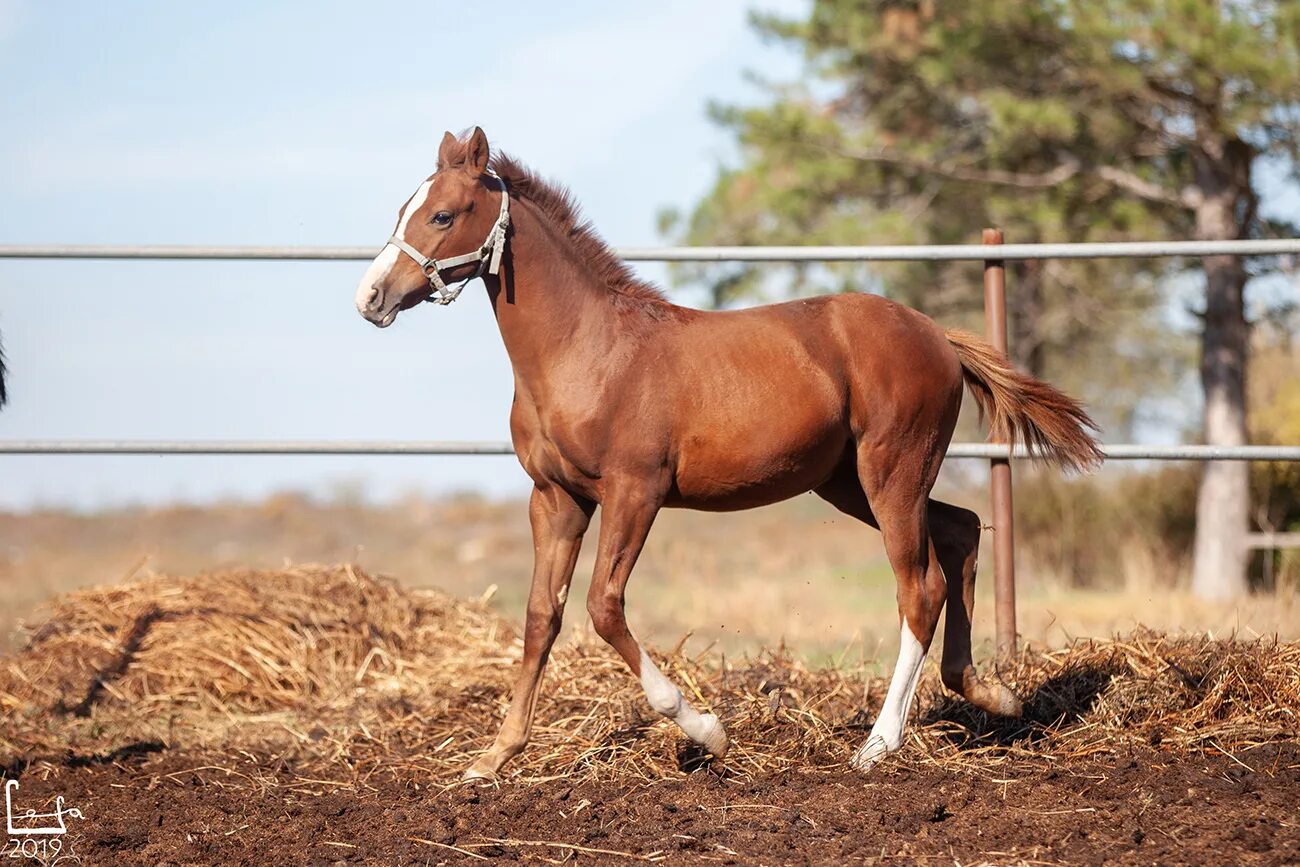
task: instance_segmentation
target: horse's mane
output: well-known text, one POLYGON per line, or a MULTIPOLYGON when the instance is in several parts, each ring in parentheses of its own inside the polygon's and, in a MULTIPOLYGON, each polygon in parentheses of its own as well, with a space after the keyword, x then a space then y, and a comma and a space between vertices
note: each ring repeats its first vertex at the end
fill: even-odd
POLYGON ((493 154, 490 166, 505 182, 512 196, 530 202, 550 222, 561 237, 568 239, 574 250, 610 291, 629 299, 660 304, 668 303, 662 291, 652 284, 637 277, 600 236, 589 221, 582 216, 580 208, 570 192, 562 186, 546 180, 507 154, 493 154))

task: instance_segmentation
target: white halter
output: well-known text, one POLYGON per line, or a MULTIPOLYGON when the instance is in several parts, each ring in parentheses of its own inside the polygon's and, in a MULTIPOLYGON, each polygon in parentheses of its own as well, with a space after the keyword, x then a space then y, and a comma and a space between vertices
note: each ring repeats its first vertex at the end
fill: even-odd
POLYGON ((481 276, 485 272, 493 276, 498 275, 509 223, 509 195, 505 182, 490 169, 484 172, 496 180, 501 190, 501 204, 498 216, 486 239, 478 250, 442 260, 437 260, 425 256, 395 234, 388 239, 386 245, 391 244, 414 260, 425 274, 430 284, 430 295, 424 300, 445 306, 455 300, 469 281, 481 276), (475 261, 479 262, 477 271, 453 289, 449 289, 440 276, 440 271, 475 261))

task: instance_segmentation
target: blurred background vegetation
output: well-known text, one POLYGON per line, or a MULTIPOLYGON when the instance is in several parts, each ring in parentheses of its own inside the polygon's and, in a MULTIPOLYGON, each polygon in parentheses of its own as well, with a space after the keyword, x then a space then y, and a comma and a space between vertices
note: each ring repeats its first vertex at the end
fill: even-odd
MULTIPOLYGON (((1300 232, 1300 3, 1250 0, 817 0, 804 17, 752 16, 752 25, 769 41, 803 56, 804 72, 794 81, 757 80, 764 95, 757 105, 711 105, 712 118, 735 135, 736 155, 719 167, 713 187, 692 209, 661 214, 661 229, 671 239, 690 244, 977 244, 982 226, 1001 227, 1009 243, 1294 237, 1300 232)), ((1009 351, 1016 364, 1084 399, 1112 443, 1138 439, 1191 440, 1221 445, 1300 442, 1300 415, 1290 384, 1300 372, 1290 341, 1295 332, 1296 263, 1276 258, 1206 257, 1200 261, 1146 260, 1041 261, 1008 263, 1009 351)), ((1296 468, 1216 462, 1195 467, 1111 468, 1099 479, 1065 483, 1030 475, 1017 497, 1027 539, 1045 562, 1085 587, 1113 580, 1136 550, 1206 598, 1223 599, 1294 577, 1292 553, 1247 554, 1247 531, 1296 529, 1296 468)), ((829 291, 876 291, 918 308, 945 324, 983 330, 979 269, 968 263, 798 266, 783 272, 748 265, 679 267, 674 276, 683 284, 705 285, 717 307, 829 291)))
MULTIPOLYGON (((1027 569, 1076 586, 1096 588, 1122 587, 1145 575, 1161 586, 1172 588, 1187 585, 1196 520, 1196 493, 1203 473, 1200 464, 1169 463, 1133 468, 1117 468, 1088 478, 1064 479, 1052 472, 1021 471, 1015 486, 1018 544, 1027 569)), ((1300 351, 1292 331, 1262 324, 1255 329, 1250 382, 1251 442, 1262 444, 1300 444, 1300 351)), ((1264 532, 1293 532, 1300 528, 1300 463, 1253 463, 1250 475, 1252 524, 1264 532)), ((1252 587, 1260 591, 1300 591, 1300 548, 1257 549, 1249 564, 1252 587)))
MULTIPOLYGON (((369 572, 392 575, 408 587, 436 587, 462 598, 485 598, 504 616, 518 623, 524 611, 533 551, 524 501, 492 501, 471 493, 435 501, 418 495, 376 505, 358 485, 321 498, 288 493, 257 501, 110 509, 86 514, 52 510, 0 514, 0 654, 21 642, 14 630, 21 620, 39 619, 39 606, 55 595, 94 585, 111 585, 153 573, 191 575, 226 569, 278 569, 290 564, 357 562, 369 572)), ((671 649, 688 633, 696 650, 714 642, 729 656, 782 645, 813 662, 892 661, 898 638, 896 586, 878 533, 839 513, 811 494, 770 507, 725 515, 667 509, 660 514, 628 589, 628 618, 637 634, 661 650, 671 649)), ((1104 477, 1079 484, 1021 474, 1017 484, 1022 527, 1017 548, 1019 631, 1029 645, 1060 647, 1072 637, 1129 633, 1140 625, 1168 632, 1274 634, 1285 640, 1300 638, 1300 587, 1283 587, 1275 594, 1255 594, 1229 606, 1197 599, 1184 588, 1171 587, 1177 562, 1187 554, 1172 541, 1185 527, 1155 538, 1144 530, 1188 513, 1178 501, 1178 487, 1195 483, 1175 468, 1167 474, 1104 477), (1149 507, 1134 511, 1125 497, 1152 497, 1149 507)), ((591 633, 584 602, 594 561, 599 513, 578 562, 566 616, 565 633, 591 633)), ((967 461, 945 468, 937 495, 987 513, 987 491, 967 461)), ((981 652, 991 648, 994 622, 989 569, 992 533, 985 533, 974 630, 981 652)))

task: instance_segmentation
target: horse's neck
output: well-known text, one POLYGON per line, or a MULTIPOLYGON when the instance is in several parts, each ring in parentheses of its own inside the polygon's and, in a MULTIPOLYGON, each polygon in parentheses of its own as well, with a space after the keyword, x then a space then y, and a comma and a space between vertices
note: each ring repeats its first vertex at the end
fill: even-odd
POLYGON ((518 383, 537 396, 551 392, 549 385, 560 372, 586 368, 596 375, 612 359, 621 355, 617 345, 628 339, 626 316, 621 315, 609 290, 600 284, 527 202, 512 203, 512 230, 507 253, 507 265, 500 278, 489 278, 488 287, 497 322, 518 383))

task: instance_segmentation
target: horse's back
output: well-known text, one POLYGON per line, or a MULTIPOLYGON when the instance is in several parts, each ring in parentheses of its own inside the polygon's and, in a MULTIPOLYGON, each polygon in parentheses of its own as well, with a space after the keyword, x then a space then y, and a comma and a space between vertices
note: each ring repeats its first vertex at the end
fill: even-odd
POLYGON ((677 331, 676 348, 688 380, 698 380, 698 386, 708 390, 738 387, 747 391, 785 392, 782 382, 798 387, 806 403, 818 408, 826 401, 842 404, 856 394, 918 399, 933 391, 948 391, 961 385, 961 366, 941 327, 922 313, 885 297, 863 293, 849 293, 811 298, 739 310, 700 314, 677 331))

